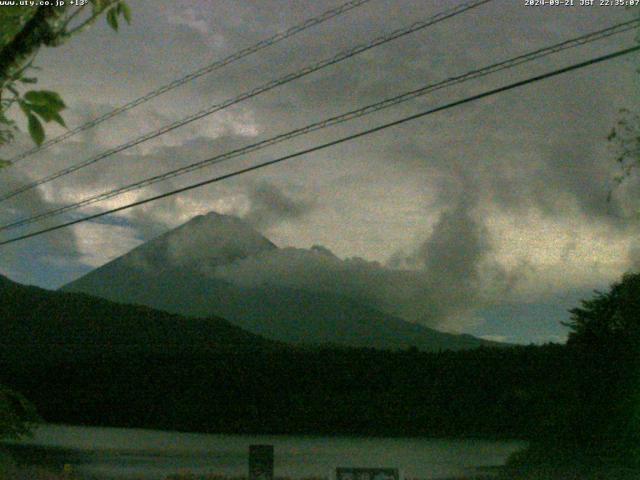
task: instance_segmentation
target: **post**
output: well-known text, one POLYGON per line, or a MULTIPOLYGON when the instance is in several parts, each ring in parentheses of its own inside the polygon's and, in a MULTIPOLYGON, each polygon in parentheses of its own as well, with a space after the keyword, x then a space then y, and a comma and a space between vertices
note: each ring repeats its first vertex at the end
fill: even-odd
POLYGON ((251 445, 249 448, 249 480, 274 480, 274 445, 251 445))
POLYGON ((400 480, 399 470, 395 468, 346 468, 342 467, 336 469, 336 480, 400 480))

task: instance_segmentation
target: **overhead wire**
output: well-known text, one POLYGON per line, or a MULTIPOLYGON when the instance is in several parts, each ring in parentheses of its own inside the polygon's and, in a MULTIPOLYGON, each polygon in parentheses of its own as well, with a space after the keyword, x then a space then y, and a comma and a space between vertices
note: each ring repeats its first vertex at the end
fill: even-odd
POLYGON ((229 173, 221 175, 164 193, 74 220, 9 239, 0 242, 0 246, 9 244, 91 220, 175 195, 187 191, 218 182, 279 163, 350 141, 442 111, 469 103, 540 81, 639 51, 640 46, 635 46, 565 67, 475 95, 393 121, 353 134, 290 154, 229 173))
POLYGON ((39 145, 14 156, 8 160, 12 165, 24 159, 96 126, 110 119, 191 81, 220 69, 259 51, 269 47, 319 24, 357 8, 372 0, 351 0, 337 7, 330 9, 315 17, 308 19, 301 23, 238 51, 157 88, 140 97, 139 97, 104 114, 48 140, 39 145))
POLYGON ((477 69, 385 99, 375 103, 312 123, 285 133, 178 168, 87 198, 78 202, 53 209, 0 226, 0 232, 31 224, 35 222, 102 201, 175 177, 230 160, 309 133, 343 123, 408 101, 435 91, 514 67, 572 48, 584 45, 635 29, 640 26, 640 19, 634 19, 552 45, 545 47, 477 69))
POLYGON ((174 130, 266 92, 315 72, 353 57, 374 48, 402 37, 418 31, 487 3, 493 0, 475 0, 460 4, 421 21, 416 22, 407 27, 400 28, 370 41, 340 52, 333 56, 271 81, 219 104, 214 105, 131 140, 74 165, 65 168, 6 193, 0 195, 0 202, 10 199, 22 193, 67 175, 155 138, 162 136, 174 130))

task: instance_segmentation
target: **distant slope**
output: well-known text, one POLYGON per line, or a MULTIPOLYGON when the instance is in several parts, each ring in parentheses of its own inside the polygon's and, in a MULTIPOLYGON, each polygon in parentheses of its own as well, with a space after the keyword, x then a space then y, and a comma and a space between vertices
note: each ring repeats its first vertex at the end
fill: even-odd
MULTIPOLYGON (((583 372, 562 346, 489 348, 439 353, 340 348, 288 348, 247 333, 219 319, 190 319, 141 307, 119 305, 82 294, 60 293, 20 285, 0 276, 0 383, 21 392, 35 404, 39 414, 48 422, 82 425, 97 425, 221 433, 391 435, 526 437, 565 418, 561 413, 575 404, 575 389, 583 372)), ((302 303, 300 308, 321 308, 317 304, 302 303)))
POLYGON ((211 213, 205 216, 198 216, 185 224, 141 246, 63 287, 63 291, 82 292, 119 302, 145 305, 175 313, 196 316, 216 315, 227 319, 239 327, 274 340, 302 344, 325 344, 392 349, 414 346, 429 351, 450 349, 456 350, 496 344, 467 335, 448 334, 405 321, 344 296, 268 285, 258 288, 245 288, 234 285, 212 275, 216 267, 266 251, 275 250, 276 246, 238 218, 211 213))
POLYGON ((55 292, 16 283, 0 275, 0 347, 2 355, 8 360, 15 358, 25 361, 56 360, 73 358, 77 360, 98 355, 103 356, 125 354, 194 354, 212 352, 234 351, 256 347, 276 346, 262 338, 244 331, 221 318, 213 317, 202 319, 187 318, 142 306, 122 305, 84 294, 55 292))

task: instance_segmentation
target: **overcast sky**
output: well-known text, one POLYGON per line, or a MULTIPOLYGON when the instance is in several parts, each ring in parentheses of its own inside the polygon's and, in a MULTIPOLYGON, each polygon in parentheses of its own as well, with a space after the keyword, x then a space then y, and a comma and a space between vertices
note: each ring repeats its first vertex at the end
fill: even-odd
MULTIPOLYGON (((344 261, 357 256, 376 268, 414 270, 429 284, 429 295, 439 296, 435 304, 456 305, 432 327, 521 342, 559 340, 567 333, 559 325, 569 308, 596 288, 604 288, 640 262, 639 221, 630 216, 638 203, 637 180, 631 179, 606 202, 616 171, 615 153, 606 138, 623 108, 636 109, 638 96, 637 54, 541 82, 425 118, 288 162, 114 215, 1 248, 0 272, 15 280, 50 288, 58 287, 192 217, 211 210, 243 217, 279 246, 306 249, 319 244, 344 261)), ((0 210, 2 223, 115 188, 396 94, 629 19, 636 12, 617 7, 528 7, 523 0, 498 0, 278 88, 5 202, 0 210)), ((39 87, 59 91, 68 105, 64 119, 73 127, 189 72, 338 5, 340 0, 130 0, 134 22, 115 33, 102 22, 60 48, 42 50, 37 58, 39 87)), ((446 0, 372 0, 368 4, 160 97, 16 165, 0 174, 0 192, 9 190, 302 67, 459 3, 446 0)), ((548 57, 543 60, 468 83, 214 167, 208 168, 86 208, 85 213, 112 207, 323 142, 444 103, 633 44, 633 32, 548 57)), ((5 158, 30 146, 24 135, 2 152, 5 158)), ((61 128, 48 127, 48 136, 64 132, 61 128)))

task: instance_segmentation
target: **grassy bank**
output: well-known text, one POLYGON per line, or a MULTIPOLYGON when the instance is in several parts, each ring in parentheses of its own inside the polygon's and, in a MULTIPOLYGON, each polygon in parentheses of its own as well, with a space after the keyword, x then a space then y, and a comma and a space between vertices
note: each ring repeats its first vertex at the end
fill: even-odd
MULTIPOLYGON (((29 464, 23 460, 19 462, 7 452, 0 448, 0 480, 98 480, 88 475, 82 475, 74 470, 71 466, 52 463, 45 466, 29 464)), ((161 480, 248 480, 246 476, 228 476, 214 473, 206 474, 194 474, 187 471, 173 474, 166 476, 161 480)), ((462 477, 452 477, 441 480, 496 480, 496 475, 486 473, 462 477)), ((276 476, 275 480, 333 480, 333 478, 323 477, 308 477, 296 478, 276 476)), ((422 478, 406 478, 403 480, 425 480, 422 478)))
POLYGON ((612 445, 606 446, 605 442, 590 447, 578 446, 557 442, 534 442, 527 448, 511 455, 505 466, 501 469, 500 480, 635 480, 640 479, 640 464, 630 445, 612 445))
POLYGON ((0 449, 0 480, 84 480, 77 477, 71 472, 69 468, 62 468, 57 471, 54 469, 44 468, 39 466, 19 465, 9 453, 0 449))

